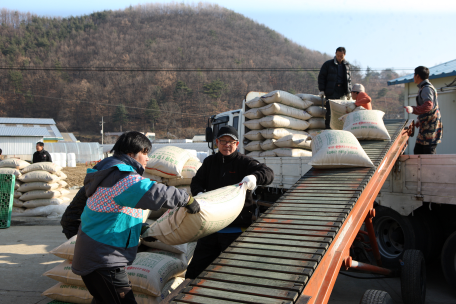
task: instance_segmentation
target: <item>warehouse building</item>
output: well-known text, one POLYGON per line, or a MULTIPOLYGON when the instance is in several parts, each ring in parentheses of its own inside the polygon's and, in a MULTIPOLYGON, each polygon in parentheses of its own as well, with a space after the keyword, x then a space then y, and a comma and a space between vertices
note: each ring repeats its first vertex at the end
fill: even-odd
POLYGON ((50 118, 18 118, 0 117, 0 127, 35 128, 44 128, 48 131, 48 135, 44 136, 43 141, 48 143, 61 141, 63 138, 59 130, 58 129, 54 120, 50 118))
POLYGON ((44 138, 50 136, 49 132, 43 127, 36 127, 32 128, 28 127, 6 127, 0 126, 0 149, 2 149, 2 154, 8 157, 18 157, 25 160, 31 160, 33 154, 36 150, 36 143, 44 140, 44 138))

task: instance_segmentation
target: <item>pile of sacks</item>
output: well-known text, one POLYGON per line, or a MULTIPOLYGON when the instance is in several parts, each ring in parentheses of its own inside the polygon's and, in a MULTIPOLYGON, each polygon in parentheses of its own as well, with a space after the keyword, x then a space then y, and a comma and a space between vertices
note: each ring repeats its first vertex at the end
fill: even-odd
POLYGON ((317 96, 309 94, 302 94, 294 95, 287 92, 278 90, 245 102, 246 110, 244 114, 246 120, 244 124, 250 131, 245 134, 245 138, 251 141, 244 146, 246 151, 250 151, 249 156, 256 157, 260 156, 265 157, 296 157, 311 156, 311 141, 309 135, 315 134, 325 128, 325 118, 326 112, 325 108, 321 107, 321 98, 317 96))
POLYGON ((44 162, 32 164, 18 159, 6 159, 0 163, 0 173, 14 174, 16 178, 12 216, 46 216, 53 217, 60 216, 65 210, 70 200, 65 197, 70 192, 64 188, 68 185, 64 180, 68 177, 61 171, 61 166, 48 162, 44 162))

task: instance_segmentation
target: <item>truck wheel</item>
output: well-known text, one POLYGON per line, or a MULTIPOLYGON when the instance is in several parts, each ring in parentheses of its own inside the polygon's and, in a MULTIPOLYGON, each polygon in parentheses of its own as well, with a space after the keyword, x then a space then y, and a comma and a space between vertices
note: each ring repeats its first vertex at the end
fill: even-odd
POLYGON ((456 232, 453 232, 447 239, 442 249, 441 258, 442 269, 446 280, 449 283, 453 290, 456 290, 456 232))
POLYGON ((378 290, 367 290, 364 294, 359 304, 393 304, 392 298, 390 296, 387 292, 378 290))
POLYGON ((404 304, 425 304, 426 288, 426 270, 424 257, 421 251, 417 250, 405 250, 403 257, 403 264, 401 270, 401 291, 402 297, 404 304))
POLYGON ((379 249, 382 259, 383 267, 392 268, 399 268, 400 264, 399 261, 402 257, 405 250, 409 249, 416 248, 416 241, 413 223, 408 217, 401 216, 399 213, 389 208, 381 206, 375 207, 376 215, 373 219, 373 225, 379 249))

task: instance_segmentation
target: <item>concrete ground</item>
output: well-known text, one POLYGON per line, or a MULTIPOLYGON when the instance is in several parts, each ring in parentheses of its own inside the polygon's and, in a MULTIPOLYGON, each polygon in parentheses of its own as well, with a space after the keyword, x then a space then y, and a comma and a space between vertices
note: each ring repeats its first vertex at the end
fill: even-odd
MULTIPOLYGON (((17 226, 13 226, 7 229, 0 230, 0 303, 9 304, 42 304, 52 301, 40 294, 57 283, 53 280, 41 275, 64 260, 49 254, 49 251, 66 241, 65 237, 61 232, 60 226, 17 226)), ((358 303, 366 289, 377 289, 387 291, 396 303, 401 303, 400 282, 399 278, 385 279, 365 279, 361 280, 339 275, 330 299, 329 304, 349 304, 358 303)), ((456 294, 452 292, 443 277, 439 261, 435 261, 432 265, 428 265, 427 294, 427 304, 456 304, 456 294)))

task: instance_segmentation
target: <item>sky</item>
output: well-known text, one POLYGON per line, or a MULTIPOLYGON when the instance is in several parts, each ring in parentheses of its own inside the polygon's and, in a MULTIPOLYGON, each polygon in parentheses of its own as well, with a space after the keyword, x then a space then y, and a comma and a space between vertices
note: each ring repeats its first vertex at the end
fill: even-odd
MULTIPOLYGON (((410 73, 416 66, 423 65, 429 67, 456 59, 456 42, 454 31, 454 22, 456 15, 456 1, 452 0, 384 0, 380 1, 364 0, 239 0, 213 0, 204 2, 215 3, 244 15, 276 31, 295 42, 307 48, 332 55, 337 47, 343 46, 347 49, 346 60, 364 68, 369 67, 375 69, 395 68, 399 73, 410 73)), ((63 17, 83 15, 98 11, 123 9, 131 5, 154 2, 163 3, 175 2, 191 4, 195 1, 187 1, 93 0, 64 1, 50 0, 18 0, 12 1, 0 0, 0 8, 29 12, 42 16, 59 16, 63 17)))

